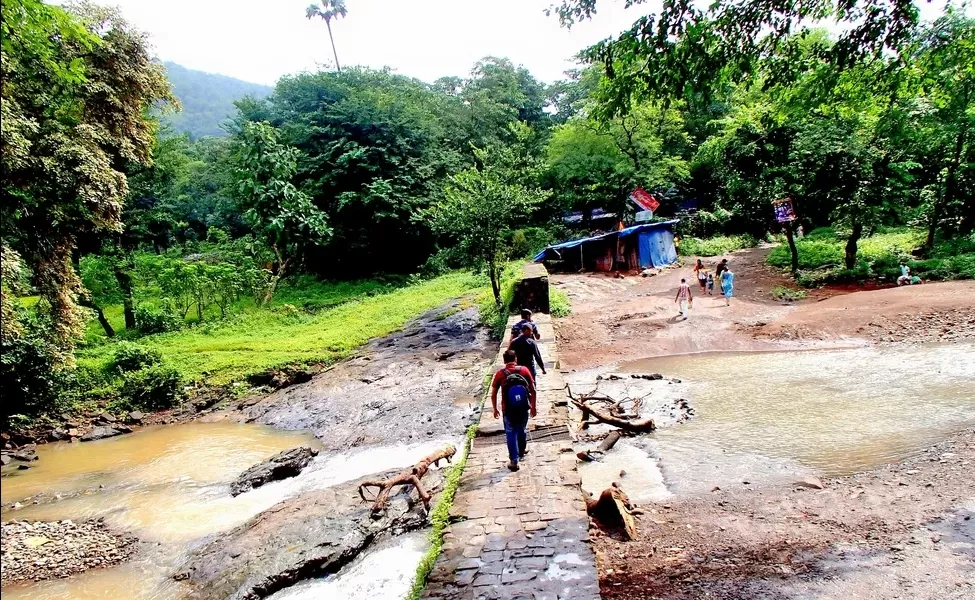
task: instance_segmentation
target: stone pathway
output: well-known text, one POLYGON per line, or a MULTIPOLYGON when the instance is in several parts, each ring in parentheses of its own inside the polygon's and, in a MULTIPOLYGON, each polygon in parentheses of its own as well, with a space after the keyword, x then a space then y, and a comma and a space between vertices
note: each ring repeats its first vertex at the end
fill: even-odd
MULTIPOLYGON (((423 597, 432 600, 463 599, 598 600, 599 588, 594 555, 588 539, 588 520, 574 453, 561 451, 570 446, 564 381, 555 367, 557 356, 554 330, 549 315, 539 314, 535 317, 542 339, 540 347, 549 375, 539 375, 538 416, 529 424, 529 453, 518 472, 506 470, 507 455, 501 420, 494 420, 487 402, 451 512, 453 523, 446 532, 443 552, 431 574, 423 597)), ((495 369, 501 365, 500 352, 495 369)), ((517 320, 513 316, 508 328, 517 320)))

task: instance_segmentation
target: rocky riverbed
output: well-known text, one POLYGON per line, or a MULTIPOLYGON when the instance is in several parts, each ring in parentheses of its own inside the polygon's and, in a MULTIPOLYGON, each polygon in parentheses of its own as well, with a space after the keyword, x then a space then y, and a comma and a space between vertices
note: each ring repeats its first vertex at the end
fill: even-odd
POLYGON ((49 522, 10 521, 2 524, 2 581, 3 585, 18 581, 34 581, 67 577, 91 568, 111 566, 127 559, 134 551, 134 539, 111 531, 99 520, 78 523, 68 520, 49 522))

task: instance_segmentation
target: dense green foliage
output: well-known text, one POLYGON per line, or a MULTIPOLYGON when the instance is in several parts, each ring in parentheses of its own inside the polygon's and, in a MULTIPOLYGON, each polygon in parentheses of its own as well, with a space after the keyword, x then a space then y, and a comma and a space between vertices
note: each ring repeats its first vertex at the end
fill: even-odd
POLYGON ((207 136, 226 136, 227 132, 224 127, 236 113, 235 102, 245 97, 264 98, 273 91, 269 86, 242 81, 234 78, 187 68, 168 61, 163 63, 174 94, 180 101, 182 108, 181 112, 163 115, 162 120, 176 132, 188 135, 192 141, 207 136))
MULTIPOLYGON (((770 202, 791 197, 798 219, 784 230, 796 247, 780 246, 769 255, 772 265, 794 268, 801 284, 895 276, 903 263, 928 280, 971 276, 975 201, 975 20, 950 8, 936 21, 922 24, 906 2, 664 4, 661 13, 638 20, 632 29, 582 52, 584 66, 549 86, 505 58, 485 57, 464 78, 446 77, 430 83, 379 69, 337 69, 284 76, 270 92, 151 61, 145 38, 113 11, 82 4, 66 9, 32 0, 2 0, 2 219, 3 231, 2 382, 21 396, 4 408, 4 416, 39 413, 78 398, 108 399, 116 406, 160 407, 179 401, 188 382, 231 383, 258 371, 291 363, 330 362, 436 304, 473 291, 484 321, 502 330, 516 273, 510 264, 562 239, 587 233, 595 208, 629 218, 628 194, 639 185, 660 199, 659 217, 680 217, 681 254, 718 255, 780 237, 770 202), (837 36, 793 24, 796 17, 833 19, 837 36), (184 117, 168 117, 168 105, 178 105, 165 78, 167 72, 184 105, 184 117), (565 223, 566 211, 582 212, 581 227, 565 223)), ((344 2, 330 0, 310 7, 306 14, 332 27, 346 12, 344 2)), ((590 15, 596 0, 567 0, 556 9, 565 24, 590 15)), ((564 314, 569 304, 555 293, 552 309, 564 314)))

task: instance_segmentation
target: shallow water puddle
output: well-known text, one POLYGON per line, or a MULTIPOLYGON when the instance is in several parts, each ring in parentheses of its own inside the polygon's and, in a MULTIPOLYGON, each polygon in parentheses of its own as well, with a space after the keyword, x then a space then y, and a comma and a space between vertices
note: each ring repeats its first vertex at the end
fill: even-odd
POLYGON ((579 468, 584 490, 597 497, 614 482, 620 482, 624 490, 631 501, 638 504, 661 501, 671 496, 664 483, 663 476, 655 458, 642 449, 623 438, 599 460, 587 463, 580 463, 579 468))
POLYGON ((871 348, 791 352, 721 353, 675 356, 637 361, 624 367, 629 372, 654 371, 682 379, 697 414, 688 423, 657 431, 655 437, 668 477, 700 479, 699 483, 738 479, 749 472, 776 475, 812 469, 831 475, 848 474, 902 459, 975 422, 975 344, 958 344, 877 349, 871 348))
MULTIPOLYGON (((170 579, 189 543, 206 535, 226 531, 279 502, 304 491, 322 489, 371 474, 409 466, 450 441, 433 439, 422 444, 369 447, 342 453, 322 453, 297 477, 269 484, 233 499, 227 487, 243 470, 280 451, 302 445, 319 446, 313 436, 247 424, 215 422, 148 428, 132 434, 84 444, 59 443, 39 446, 36 466, 28 471, 12 471, 2 481, 3 520, 45 520, 105 518, 110 525, 144 540, 141 554, 129 562, 113 568, 89 571, 65 580, 4 587, 3 598, 41 600, 66 598, 89 599, 127 598, 168 600, 182 597, 186 588, 170 579), (10 510, 10 504, 43 493, 39 504, 28 503, 20 510, 10 510)), ((383 563, 389 585, 413 574, 424 549, 421 536, 416 544, 406 540, 386 553, 388 563, 383 563)), ((350 588, 341 583, 330 583, 330 590, 362 588, 361 581, 350 588)), ((330 592, 324 598, 355 598, 330 592)), ((335 580, 351 581, 343 571, 335 580)), ((362 558, 372 560, 371 551, 362 558)))

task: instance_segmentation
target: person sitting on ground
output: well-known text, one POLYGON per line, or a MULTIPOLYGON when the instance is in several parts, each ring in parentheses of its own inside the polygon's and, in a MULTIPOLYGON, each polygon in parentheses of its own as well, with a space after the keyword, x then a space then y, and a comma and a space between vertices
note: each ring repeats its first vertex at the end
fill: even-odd
POLYGON ((706 287, 708 295, 713 295, 714 283, 714 278, 712 274, 708 272, 707 278, 706 287))
POLYGON ((697 259, 696 265, 694 267, 694 271, 701 291, 704 292, 706 288, 707 270, 703 263, 701 259, 697 259))
POLYGON ((511 339, 513 339, 520 335, 522 327, 527 324, 531 326, 533 338, 537 340, 541 338, 536 325, 532 319, 532 311, 527 309, 521 309, 521 320, 512 327, 511 332, 511 339))
POLYGON ((688 317, 688 312, 692 299, 692 295, 690 290, 690 286, 686 283, 686 279, 682 279, 675 298, 675 302, 679 304, 680 315, 686 320, 688 317))
POLYGON ((504 351, 503 359, 506 365, 497 371, 492 379, 491 390, 491 399, 494 419, 498 419, 502 414, 509 460, 507 467, 513 471, 519 470, 519 461, 528 454, 527 441, 527 426, 529 418, 537 416, 536 403, 537 395, 533 377, 527 367, 517 365, 517 354, 511 349, 504 351), (499 411, 498 400, 498 393, 501 389, 501 405, 499 411))
POLYGON ((521 326, 521 335, 510 341, 508 349, 512 350, 516 353, 518 365, 526 367, 530 372, 534 382, 537 378, 535 363, 537 363, 543 374, 547 374, 542 357, 534 338, 533 330, 531 325, 526 324, 521 326))
POLYGON ((901 265, 901 274, 897 280, 897 285, 909 285, 913 283, 910 271, 910 267, 906 265, 901 265))
POLYGON ((726 300, 726 306, 730 306, 730 298, 733 297, 733 292, 734 274, 730 269, 726 268, 721 275, 721 285, 722 293, 726 300))
POLYGON ((729 269, 728 263, 728 259, 722 259, 717 266, 714 274, 715 278, 720 279, 722 272, 729 269))

